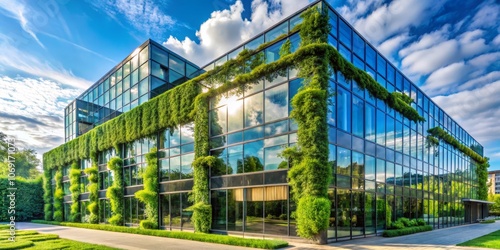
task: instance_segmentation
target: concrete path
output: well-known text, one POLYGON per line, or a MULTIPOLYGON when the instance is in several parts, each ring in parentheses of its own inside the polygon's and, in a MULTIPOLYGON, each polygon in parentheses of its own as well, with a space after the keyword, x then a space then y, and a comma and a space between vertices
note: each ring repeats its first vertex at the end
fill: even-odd
POLYGON ((290 243, 294 246, 287 248, 292 250, 305 249, 351 249, 362 250, 409 249, 415 250, 422 249, 457 249, 463 250, 486 249, 484 248, 460 247, 455 245, 463 242, 488 234, 495 231, 500 230, 500 220, 495 223, 489 224, 475 224, 459 226, 425 232, 404 236, 391 238, 377 237, 374 236, 370 237, 338 242, 323 246, 314 246, 306 244, 296 243, 290 243))
POLYGON ((188 249, 197 250, 219 250, 223 249, 234 250, 247 250, 253 248, 248 248, 201 242, 169 238, 123 233, 105 231, 79 228, 40 224, 23 222, 20 222, 16 224, 18 230, 35 230, 41 233, 50 233, 57 234, 62 238, 84 242, 104 245, 117 248, 134 250, 143 249, 153 249, 184 250, 188 249))
MULTIPOLYGON (((433 230, 433 231, 398 237, 390 238, 377 237, 373 236, 369 237, 332 243, 327 245, 317 245, 295 242, 290 242, 290 246, 284 249, 291 250, 302 250, 325 249, 331 250, 338 249, 352 249, 361 250, 410 249, 414 250, 427 249, 466 250, 485 249, 483 248, 459 247, 455 245, 478 237, 495 231, 500 230, 500 220, 495 223, 489 224, 474 224, 433 230)), ((21 222, 16 224, 18 229, 35 230, 41 233, 54 233, 59 235, 63 238, 85 242, 105 245, 123 249, 155 249, 182 250, 186 249, 205 250, 215 250, 224 249, 233 250, 252 249, 248 248, 216 244, 159 237, 86 229, 21 222)))

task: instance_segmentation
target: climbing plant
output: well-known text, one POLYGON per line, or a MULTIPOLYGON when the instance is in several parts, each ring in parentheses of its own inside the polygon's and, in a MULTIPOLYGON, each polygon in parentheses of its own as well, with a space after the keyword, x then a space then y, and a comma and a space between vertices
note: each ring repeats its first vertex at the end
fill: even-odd
POLYGON ((439 127, 436 127, 429 129, 428 132, 431 136, 438 138, 442 140, 456 149, 475 160, 477 162, 481 164, 487 162, 487 158, 483 157, 474 151, 469 147, 461 143, 451 135, 446 132, 446 131, 439 127))
POLYGON ((44 219, 47 220, 52 220, 53 218, 53 205, 52 207, 53 202, 52 200, 53 198, 51 173, 54 170, 46 169, 45 169, 43 173, 43 185, 44 193, 43 197, 44 203, 44 219))
POLYGON ((55 179, 55 183, 56 185, 54 195, 54 209, 53 220, 58 221, 63 221, 64 217, 63 210, 64 210, 63 205, 64 193, 63 188, 63 184, 62 180, 63 176, 61 171, 62 170, 58 169, 54 177, 55 179))
POLYGON ((124 186, 123 181, 123 160, 119 157, 114 157, 109 160, 107 165, 108 169, 112 171, 114 180, 112 186, 108 188, 106 192, 106 196, 110 202, 112 215, 110 219, 109 218, 109 223, 113 225, 123 225, 123 197, 124 193, 123 190, 124 186))
POLYGON ((151 229, 159 227, 158 226, 158 168, 157 149, 153 147, 150 152, 146 156, 146 160, 147 166, 142 175, 144 183, 144 189, 139 191, 135 193, 135 197, 145 204, 145 215, 146 219, 140 222, 140 227, 146 229, 151 229))
POLYGON ((476 169, 476 173, 478 180, 478 186, 477 193, 478 199, 483 200, 487 200, 488 196, 488 169, 490 165, 489 162, 489 158, 485 157, 484 159, 485 161, 484 162, 479 164, 476 169))
POLYGON ((81 171, 77 162, 75 160, 71 165, 69 176, 70 182, 70 188, 72 204, 71 205, 70 217, 70 221, 75 222, 80 222, 81 218, 80 209, 80 204, 79 200, 80 192, 80 181, 81 171))
POLYGON ((84 170, 88 177, 89 182, 88 186, 89 194, 89 200, 90 202, 87 208, 90 213, 89 218, 89 222, 93 224, 95 224, 99 223, 99 216, 98 211, 99 213, 98 194, 98 180, 99 182, 98 171, 97 161, 96 159, 92 159, 92 165, 91 167, 84 170))

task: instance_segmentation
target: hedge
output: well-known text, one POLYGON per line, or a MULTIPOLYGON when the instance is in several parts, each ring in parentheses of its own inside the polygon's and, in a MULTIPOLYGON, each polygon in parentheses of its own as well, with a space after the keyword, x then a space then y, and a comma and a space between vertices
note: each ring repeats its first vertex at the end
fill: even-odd
POLYGON ((488 219, 490 220, 486 220, 479 222, 482 224, 496 223, 494 222, 497 220, 493 219, 488 219))
POLYGON ((55 222, 51 221, 33 220, 32 223, 38 223, 56 225, 74 227, 100 230, 116 232, 130 233, 144 235, 157 236, 161 237, 181 239, 221 244, 256 248, 267 249, 274 249, 286 247, 289 245, 286 241, 278 240, 272 240, 254 239, 212 234, 196 233, 177 231, 156 230, 148 229, 143 229, 119 226, 115 226, 102 224, 69 223, 70 222, 55 222))
POLYGON ((384 236, 382 237, 395 237, 400 236, 417 233, 422 232, 429 231, 433 230, 433 227, 429 225, 424 225, 426 226, 418 226, 410 227, 399 229, 395 229, 385 230, 382 235, 384 236))
POLYGON ((5 177, 0 177, 0 221, 10 221, 10 216, 15 216, 15 221, 29 221, 33 219, 42 219, 44 212, 44 197, 42 185, 42 178, 38 178, 34 180, 29 180, 19 177, 11 181, 16 184, 13 186, 9 185, 9 179, 5 177), (11 190, 7 190, 12 187, 17 188, 15 199, 15 214, 9 214, 10 198, 6 195, 9 195, 11 190))

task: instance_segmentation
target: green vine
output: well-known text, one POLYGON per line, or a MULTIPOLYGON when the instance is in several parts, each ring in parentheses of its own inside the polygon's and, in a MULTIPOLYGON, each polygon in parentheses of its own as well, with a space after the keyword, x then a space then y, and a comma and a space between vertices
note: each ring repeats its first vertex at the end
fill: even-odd
POLYGON ((115 225, 123 225, 123 218, 122 214, 124 205, 123 204, 123 197, 124 193, 123 190, 124 186, 123 179, 123 160, 119 157, 114 157, 110 159, 107 165, 109 170, 113 171, 113 178, 114 178, 112 186, 108 188, 106 192, 106 196, 110 201, 111 206, 112 216, 109 220, 110 224, 115 225))
POLYGON ((139 191, 135 193, 135 197, 145 204, 145 215, 146 219, 140 222, 140 227, 144 229, 149 229, 158 228, 158 192, 157 194, 158 186, 158 168, 157 149, 152 147, 150 153, 146 154, 146 158, 147 166, 143 174, 144 185, 144 189, 139 191))
POLYGON ((490 165, 489 162, 489 158, 485 157, 484 159, 485 161, 484 162, 479 164, 476 169, 476 173, 478 180, 478 186, 477 195, 479 200, 487 200, 488 198, 488 190, 489 188, 487 182, 488 184, 488 169, 490 165))
POLYGON ((43 173, 43 184, 44 194, 43 198, 44 202, 44 216, 45 220, 52 220, 53 218, 53 205, 52 207, 53 201, 52 203, 53 195, 52 196, 51 172, 52 170, 48 169, 50 170, 45 169, 43 173))
POLYGON ((435 147, 439 146, 439 140, 435 137, 431 135, 429 135, 425 138, 427 139, 426 142, 427 142, 426 147, 428 148, 435 147))
POLYGON ((60 169, 59 168, 56 172, 55 177, 54 176, 56 185, 54 195, 54 209, 53 220, 61 222, 64 219, 63 206, 64 193, 63 188, 63 183, 62 181, 63 177, 62 173, 60 169))
POLYGON ((89 183, 88 185, 89 193, 89 197, 90 203, 87 207, 87 208, 90 213, 89 218, 89 222, 93 224, 95 224, 99 223, 99 215, 98 192, 98 183, 99 179, 98 174, 98 169, 97 162, 96 160, 92 160, 92 167, 85 169, 84 171, 88 176, 89 183))
POLYGON ((483 157, 474 151, 469 147, 461 143, 457 140, 451 135, 446 132, 446 131, 439 127, 435 127, 428 130, 428 133, 433 136, 442 140, 456 149, 475 160, 477 162, 483 165, 486 161, 487 163, 487 158, 483 157))
POLYGON ((80 204, 79 200, 80 192, 80 181, 81 171, 77 162, 75 160, 71 165, 70 174, 69 172, 70 185, 71 197, 72 201, 70 215, 70 220, 73 222, 80 222, 81 218, 80 209, 80 204))

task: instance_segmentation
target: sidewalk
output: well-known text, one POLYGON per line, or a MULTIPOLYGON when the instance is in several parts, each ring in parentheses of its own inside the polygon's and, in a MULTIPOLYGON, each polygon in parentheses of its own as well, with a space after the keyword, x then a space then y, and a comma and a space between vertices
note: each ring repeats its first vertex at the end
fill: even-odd
MULTIPOLYGON (((284 249, 291 250, 326 249, 330 250, 341 249, 383 250, 388 249, 409 249, 416 250, 423 249, 472 250, 485 248, 459 247, 455 245, 478 237, 495 231, 500 230, 500 220, 495 223, 489 224, 475 224, 452 227, 444 229, 437 229, 432 231, 399 237, 389 238, 377 237, 373 236, 369 237, 332 243, 327 245, 317 245, 294 242, 290 242, 290 246, 284 249)), ((62 238, 97 244, 102 244, 113 247, 125 249, 162 249, 177 250, 192 249, 215 250, 223 249, 232 250, 241 250, 250 248, 232 246, 201 242, 167 238, 132 234, 77 228, 21 222, 16 224, 20 230, 35 230, 41 233, 53 233, 58 234, 62 238)))

